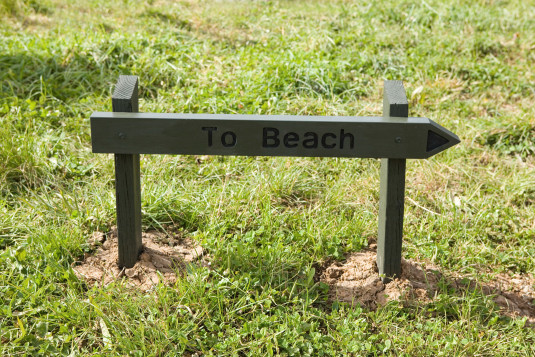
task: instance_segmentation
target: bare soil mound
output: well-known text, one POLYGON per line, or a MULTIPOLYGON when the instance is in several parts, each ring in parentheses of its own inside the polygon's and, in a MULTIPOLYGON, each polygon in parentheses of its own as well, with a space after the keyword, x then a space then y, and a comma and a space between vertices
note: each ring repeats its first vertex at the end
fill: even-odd
POLYGON ((187 264, 200 259, 200 264, 207 264, 204 260, 204 251, 202 247, 190 239, 182 239, 179 234, 164 233, 156 231, 149 231, 142 234, 143 250, 137 262, 133 267, 128 269, 120 268, 117 263, 118 255, 117 229, 112 229, 110 233, 106 234, 99 232, 94 233, 90 243, 97 248, 92 254, 86 254, 82 262, 76 262, 73 268, 78 277, 85 280, 90 286, 97 285, 104 286, 119 279, 126 279, 127 284, 137 287, 144 291, 149 290, 157 284, 163 282, 172 284, 177 280, 177 274, 184 272, 187 264))
POLYGON ((331 301, 338 301, 361 305, 373 310, 390 301, 395 300, 410 303, 431 303, 436 297, 442 283, 453 289, 460 295, 477 289, 486 295, 491 296, 504 315, 520 317, 527 317, 529 324, 535 324, 535 299, 534 280, 532 276, 516 275, 512 277, 504 274, 496 275, 493 283, 479 283, 467 277, 451 274, 447 276, 439 271, 437 267, 430 265, 402 259, 402 277, 385 284, 379 279, 376 263, 376 251, 373 249, 351 254, 344 263, 336 262, 326 267, 319 279, 330 286, 329 297, 331 301))

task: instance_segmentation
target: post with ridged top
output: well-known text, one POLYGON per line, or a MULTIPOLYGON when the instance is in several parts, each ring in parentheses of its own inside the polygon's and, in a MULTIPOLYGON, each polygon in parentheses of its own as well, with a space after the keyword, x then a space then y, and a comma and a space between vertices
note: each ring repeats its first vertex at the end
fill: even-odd
MULTIPOLYGON (((118 239, 118 265, 121 267, 130 268, 134 266, 142 249, 141 224, 141 200, 140 177, 140 154, 115 154, 115 174, 117 223, 118 239)), ((139 112, 138 93, 138 76, 131 76, 121 75, 116 85, 112 98, 112 102, 113 112, 139 112)), ((114 133, 116 140, 126 140, 126 134, 122 132, 114 133)))
MULTIPOLYGON (((385 283, 401 275, 401 254, 403 231, 404 201, 406 165, 406 159, 399 159, 381 158, 380 182, 379 222, 377 248, 377 264, 380 276, 385 283)), ((402 81, 394 81, 390 80, 384 83, 383 118, 396 117, 408 118, 408 102, 402 81)), ((402 143, 404 137, 395 137, 396 143, 402 143)))

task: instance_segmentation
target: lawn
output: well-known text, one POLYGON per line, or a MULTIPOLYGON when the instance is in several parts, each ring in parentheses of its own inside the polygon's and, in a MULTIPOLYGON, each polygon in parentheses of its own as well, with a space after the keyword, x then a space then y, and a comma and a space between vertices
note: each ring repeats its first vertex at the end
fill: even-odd
POLYGON ((522 281, 533 313, 535 254, 535 1, 402 0, 369 2, 333 1, 203 1, 0 0, 0 355, 5 355, 266 356, 368 356, 535 355, 535 314, 519 316, 502 311, 493 296, 477 286, 501 280, 522 281), (89 239, 97 232, 109 232, 116 223, 113 155, 92 154, 89 118, 93 111, 110 111, 113 85, 122 73, 140 76, 140 112, 378 116, 382 113, 383 80, 402 79, 407 90, 410 116, 430 118, 458 135, 462 143, 427 160, 408 160, 407 171, 403 258, 437 268, 445 277, 458 277, 477 284, 461 291, 444 283, 429 302, 394 300, 374 309, 333 299, 320 275, 330 263, 343 264, 351 254, 370 249, 376 243, 379 193, 379 159, 147 156, 141 158, 143 230, 169 232, 202 245, 210 265, 193 264, 172 284, 163 282, 148 290, 131 288, 125 278, 103 286, 89 284, 74 273, 75 264, 96 251, 89 239))

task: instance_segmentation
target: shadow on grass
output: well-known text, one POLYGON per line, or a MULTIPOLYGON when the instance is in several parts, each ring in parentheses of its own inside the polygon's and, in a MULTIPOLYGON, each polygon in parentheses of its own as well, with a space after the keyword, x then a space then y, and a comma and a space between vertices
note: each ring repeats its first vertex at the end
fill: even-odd
POLYGON ((0 66, 3 70, 0 76, 2 84, 2 97, 17 97, 22 100, 29 99, 38 99, 42 96, 56 98, 63 102, 77 101, 91 93, 98 92, 108 87, 116 78, 117 69, 109 68, 106 75, 102 74, 96 62, 94 57, 74 52, 66 55, 58 53, 45 56, 32 53, 17 53, 9 55, 0 55, 0 66))

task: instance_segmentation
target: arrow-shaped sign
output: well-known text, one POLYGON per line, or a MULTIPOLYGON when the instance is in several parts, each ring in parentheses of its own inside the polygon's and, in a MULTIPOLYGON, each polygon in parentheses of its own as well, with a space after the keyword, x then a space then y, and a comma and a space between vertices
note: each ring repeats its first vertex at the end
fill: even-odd
POLYGON ((378 236, 377 241, 377 268, 385 282, 401 275, 401 255, 403 227, 406 159, 428 158, 460 142, 457 136, 429 119, 408 117, 408 102, 402 81, 385 81, 383 103, 383 117, 340 117, 184 114, 168 114, 138 113, 138 78, 134 76, 120 76, 112 98, 113 113, 94 112, 91 118, 92 146, 95 153, 114 153, 116 175, 117 219, 119 248, 118 265, 130 268, 135 264, 142 248, 141 227, 140 154, 183 154, 273 156, 301 156, 382 158, 381 163, 378 236))
POLYGON ((371 117, 285 116, 194 114, 120 113, 96 112, 91 115, 92 148, 94 153, 145 154, 243 155, 248 156, 293 156, 326 157, 393 158, 421 159, 432 156, 460 142, 456 135, 427 118, 371 117))

